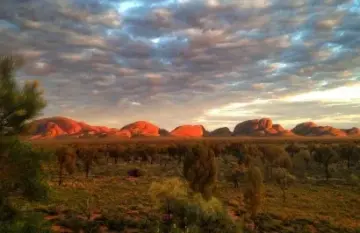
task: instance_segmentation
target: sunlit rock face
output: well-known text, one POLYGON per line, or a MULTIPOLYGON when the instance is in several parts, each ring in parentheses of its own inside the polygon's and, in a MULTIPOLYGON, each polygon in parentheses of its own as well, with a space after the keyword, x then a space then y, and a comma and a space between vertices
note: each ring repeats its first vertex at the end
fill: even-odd
POLYGON ((351 129, 346 129, 342 130, 344 131, 350 136, 356 136, 360 135, 360 129, 356 127, 352 127, 351 129))
POLYGON ((183 126, 179 126, 172 131, 170 133, 171 136, 180 137, 200 137, 205 136, 207 135, 207 131, 205 129, 202 125, 181 125, 183 126))
POLYGON ((289 131, 284 129, 281 125, 277 124, 273 124, 272 120, 269 118, 264 118, 260 119, 255 119, 242 122, 236 125, 233 134, 233 136, 239 136, 243 135, 250 136, 289 136, 293 134, 289 131))
POLYGON ((53 117, 35 120, 26 125, 21 135, 29 136, 33 139, 59 138, 72 137, 80 138, 93 137, 117 137, 121 138, 173 136, 171 137, 219 137, 242 136, 302 136, 332 136, 336 137, 353 136, 360 136, 360 129, 355 127, 348 129, 340 129, 330 126, 320 126, 312 122, 304 122, 297 125, 291 130, 284 129, 280 124, 274 124, 270 118, 265 118, 249 120, 240 123, 236 125, 232 133, 228 127, 221 127, 210 132, 206 130, 203 125, 182 125, 177 127, 170 132, 155 125, 147 121, 137 121, 126 125, 119 129, 113 128, 109 128, 105 126, 92 126, 86 123, 77 121, 64 117, 53 117))
POLYGON ((139 121, 132 123, 125 126, 121 128, 121 131, 125 130, 129 131, 132 137, 141 136, 160 136, 160 131, 159 133, 160 128, 157 126, 149 122, 145 121, 139 121))
POLYGON ((27 125, 24 133, 32 135, 33 138, 55 138, 61 136, 74 136, 93 135, 95 136, 99 134, 106 134, 110 133, 116 130, 103 126, 92 126, 87 124, 83 122, 78 122, 74 120, 64 117, 52 117, 50 118, 45 118, 33 121, 27 125))

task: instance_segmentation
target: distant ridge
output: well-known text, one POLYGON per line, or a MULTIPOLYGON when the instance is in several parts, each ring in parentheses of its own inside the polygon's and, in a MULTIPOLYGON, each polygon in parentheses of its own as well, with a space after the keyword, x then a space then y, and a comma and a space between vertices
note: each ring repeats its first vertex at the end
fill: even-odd
POLYGON ((320 126, 312 122, 304 122, 297 125, 291 130, 284 129, 280 124, 274 124, 270 118, 253 119, 241 122, 236 125, 233 131, 226 127, 219 128, 211 132, 207 131, 203 125, 181 125, 170 131, 155 125, 147 121, 137 121, 118 128, 111 128, 104 126, 92 126, 86 123, 68 118, 59 116, 54 117, 44 118, 33 121, 26 125, 22 135, 29 136, 33 139, 61 138, 66 137, 82 138, 93 137, 120 137, 124 138, 143 137, 192 137, 197 138, 201 137, 254 136, 270 137, 273 136, 284 136, 288 137, 297 136, 332 136, 337 137, 360 136, 360 129, 355 127, 348 129, 340 129, 329 126, 320 126))

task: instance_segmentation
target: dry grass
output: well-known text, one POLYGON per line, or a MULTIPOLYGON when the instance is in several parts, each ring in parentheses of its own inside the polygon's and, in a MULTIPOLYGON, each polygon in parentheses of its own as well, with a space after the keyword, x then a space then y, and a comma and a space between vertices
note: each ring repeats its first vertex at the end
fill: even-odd
MULTIPOLYGON (((57 186, 56 165, 50 164, 48 168, 52 178, 49 182, 53 190, 49 201, 44 204, 18 202, 19 206, 28 210, 36 208, 65 210, 78 216, 94 215, 99 212, 106 220, 119 221, 142 222, 151 217, 158 214, 156 208, 148 196, 148 190, 152 182, 161 180, 167 177, 178 175, 177 167, 174 163, 165 168, 155 165, 120 164, 116 165, 106 164, 95 166, 90 179, 86 179, 84 173, 77 173, 70 177, 66 177, 63 186, 57 186), (145 172, 145 176, 134 179, 127 178, 127 170, 138 166, 145 172)), ((313 225, 324 220, 329 224, 350 229, 360 228, 360 189, 343 185, 297 184, 288 190, 288 200, 284 205, 280 188, 271 184, 267 184, 264 201, 261 212, 261 216, 273 216, 266 220, 261 220, 264 227, 271 229, 275 227, 279 231, 272 231, 262 230, 262 232, 307 232, 305 231, 298 231, 292 226, 292 231, 283 231, 289 228, 286 224, 297 219, 306 219, 311 222, 308 227, 320 228, 313 225)), ((217 187, 216 194, 228 207, 230 212, 234 214, 242 208, 242 196, 240 190, 234 189, 232 185, 222 180, 217 187)), ((64 224, 65 219, 71 219, 71 215, 61 214, 56 217, 47 217, 55 222, 64 224)), ((222 172, 226 172, 225 165, 222 165, 222 172)), ((146 232, 141 230, 137 232, 146 232)))

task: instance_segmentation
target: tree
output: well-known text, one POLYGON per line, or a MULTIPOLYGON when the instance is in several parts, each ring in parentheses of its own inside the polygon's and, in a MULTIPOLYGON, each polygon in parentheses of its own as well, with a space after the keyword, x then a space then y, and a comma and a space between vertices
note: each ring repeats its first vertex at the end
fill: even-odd
POLYGON ((329 169, 329 165, 333 163, 335 163, 339 161, 339 156, 337 152, 332 148, 329 146, 325 145, 321 145, 312 148, 312 153, 314 161, 324 165, 324 169, 326 180, 330 180, 329 179, 331 176, 329 169))
POLYGON ((56 149, 55 154, 56 155, 59 166, 59 179, 58 184, 61 185, 63 181, 63 177, 64 169, 70 174, 73 174, 75 171, 76 165, 77 153, 76 152, 80 150, 78 148, 75 152, 72 147, 61 147, 56 149))
POLYGON ((283 194, 283 202, 287 201, 286 200, 286 190, 288 189, 289 185, 295 182, 296 181, 296 177, 289 173, 289 171, 285 168, 280 167, 276 167, 275 169, 274 167, 272 179, 274 179, 281 189, 283 194))
POLYGON ((43 93, 39 88, 38 81, 28 82, 21 88, 18 86, 14 77, 16 69, 18 69, 21 65, 20 60, 12 57, 4 56, 0 58, 0 135, 9 135, 19 133, 22 129, 27 121, 32 119, 38 115, 42 109, 47 105, 43 97, 43 93))
POLYGON ((247 172, 246 173, 246 186, 244 190, 244 199, 247 206, 248 211, 251 213, 251 218, 255 218, 257 214, 259 211, 261 203, 261 197, 263 190, 263 177, 260 168, 256 166, 250 166, 247 172))
POLYGON ((351 163, 356 163, 360 158, 360 151, 356 144, 354 143, 350 143, 348 144, 340 145, 339 148, 340 157, 345 160, 347 161, 347 168, 350 169, 351 167, 351 163))
POLYGON ((295 154, 299 152, 300 152, 301 148, 300 146, 294 143, 289 144, 286 148, 285 146, 285 149, 289 154, 291 157, 294 157, 295 154))
POLYGON ((292 157, 292 161, 294 169, 293 170, 296 175, 301 178, 305 178, 306 174, 306 171, 309 169, 311 157, 310 151, 306 149, 302 149, 292 157))
POLYGON ((268 144, 270 145, 260 145, 258 149, 262 152, 263 156, 263 160, 265 167, 266 172, 265 173, 265 177, 271 179, 272 179, 272 171, 273 167, 275 167, 279 166, 287 169, 291 169, 292 167, 291 159, 290 159, 288 154, 283 147, 276 145, 268 144))
MULTIPOLYGON (((42 169, 41 162, 48 157, 49 154, 35 149, 29 144, 21 142, 15 137, 5 137, 10 135, 15 136, 23 127, 26 122, 39 114, 46 104, 43 98, 37 82, 28 82, 21 88, 19 88, 14 77, 16 69, 20 67, 22 60, 12 57, 0 57, 0 155, 0 231, 5 232, 29 232, 29 227, 32 223, 27 223, 21 222, 23 218, 11 203, 10 196, 19 195, 30 200, 39 200, 47 197, 48 188, 44 180, 44 173, 42 169), (24 225, 19 228, 19 223, 24 225), (5 229, 1 226, 7 226, 5 229)), ((45 232, 39 227, 36 231, 33 224, 31 232, 45 232)))
POLYGON ((189 183, 191 189, 195 192, 200 192, 203 196, 207 200, 211 199, 213 190, 217 177, 218 171, 218 167, 216 162, 215 155, 212 150, 203 145, 196 145, 193 149, 191 154, 187 154, 185 158, 183 168, 183 172, 184 176, 189 183))

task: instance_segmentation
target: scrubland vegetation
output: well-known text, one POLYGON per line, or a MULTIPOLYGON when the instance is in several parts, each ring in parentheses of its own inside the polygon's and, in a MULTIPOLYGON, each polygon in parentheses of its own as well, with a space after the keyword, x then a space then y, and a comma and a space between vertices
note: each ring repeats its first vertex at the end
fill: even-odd
POLYGON ((1 120, 0 183, 0 232, 92 232, 211 233, 268 232, 360 232, 360 147, 356 142, 310 143, 260 143, 224 141, 152 141, 146 143, 129 140, 117 143, 97 143, 29 144, 11 136, 16 135, 25 122, 36 116, 46 104, 36 83, 27 83, 23 89, 17 87, 13 77, 16 61, 10 58, 2 58, 0 62, 0 116, 1 120))

